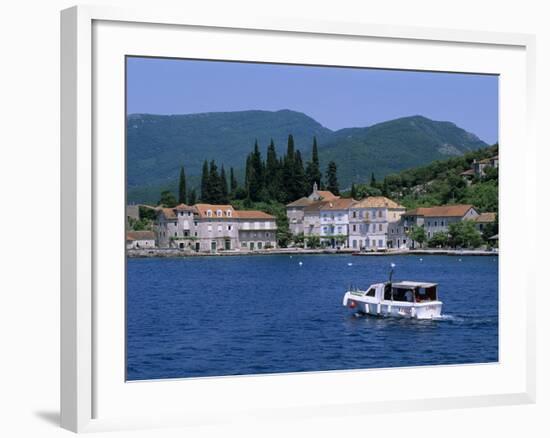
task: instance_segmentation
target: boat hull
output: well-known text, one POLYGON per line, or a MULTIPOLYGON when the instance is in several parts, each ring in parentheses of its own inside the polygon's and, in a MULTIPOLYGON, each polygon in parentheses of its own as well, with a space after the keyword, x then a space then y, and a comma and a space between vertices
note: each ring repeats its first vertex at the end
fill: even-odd
POLYGON ((346 295, 343 304, 355 313, 360 313, 368 315, 387 317, 397 317, 417 319, 436 319, 441 316, 442 308, 442 302, 438 301, 434 301, 423 303, 391 302, 387 301, 378 302, 372 302, 352 296, 346 295))

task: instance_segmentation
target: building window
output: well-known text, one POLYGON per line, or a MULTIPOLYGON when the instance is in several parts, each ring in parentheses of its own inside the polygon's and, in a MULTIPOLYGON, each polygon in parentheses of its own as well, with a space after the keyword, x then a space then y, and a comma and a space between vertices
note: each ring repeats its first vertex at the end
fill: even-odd
POLYGON ((383 240, 378 240, 378 245, 379 247, 383 247, 383 240))
POLYGON ((266 232, 265 235, 266 238, 269 238, 270 237, 270 233, 266 232))
POLYGON ((212 217, 212 211, 211 210, 207 210, 207 217, 212 217))
POLYGON ((356 225, 353 225, 352 228, 355 233, 356 230, 356 225))
POLYGON ((217 216, 220 217, 223 215, 222 210, 217 210, 216 213, 217 216))
POLYGON ((355 211, 352 212, 352 217, 355 218, 357 217, 357 212, 355 211))
POLYGON ((212 225, 208 225, 208 232, 212 232, 212 225))
POLYGON ((444 226, 444 221, 441 221, 441 226, 444 226))
POLYGON ((228 231, 231 231, 232 229, 232 225, 228 225, 227 228, 228 231))
POLYGON ((381 218, 382 218, 382 212, 380 209, 378 212, 378 217, 381 218))
POLYGON ((218 232, 221 232, 222 230, 222 226, 220 225, 219 224, 217 230, 218 228, 218 232))
POLYGON ((382 224, 379 224, 379 231, 382 231, 382 227, 383 228, 382 224))
POLYGON ((197 227, 198 226, 198 222, 196 221, 194 221, 194 226, 197 227))
POLYGON ((241 247, 246 248, 247 246, 247 242, 241 242, 241 247))
POLYGON ((233 216, 232 215, 232 214, 231 210, 227 210, 226 212, 226 216, 229 217, 233 216))

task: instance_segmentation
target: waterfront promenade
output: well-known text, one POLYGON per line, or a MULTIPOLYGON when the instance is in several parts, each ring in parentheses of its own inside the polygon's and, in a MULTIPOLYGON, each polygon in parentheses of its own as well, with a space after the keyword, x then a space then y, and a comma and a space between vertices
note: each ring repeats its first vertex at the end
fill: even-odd
POLYGON ((247 256, 276 255, 291 255, 332 254, 338 255, 371 256, 419 255, 480 256, 498 256, 498 251, 477 249, 473 250, 461 249, 393 249, 373 251, 358 251, 349 248, 335 249, 315 249, 293 248, 284 248, 260 250, 241 250, 210 252, 198 252, 185 250, 181 250, 176 248, 153 248, 149 249, 127 249, 127 256, 133 258, 140 258, 159 257, 163 258, 172 257, 193 257, 216 256, 226 257, 229 256, 247 256))

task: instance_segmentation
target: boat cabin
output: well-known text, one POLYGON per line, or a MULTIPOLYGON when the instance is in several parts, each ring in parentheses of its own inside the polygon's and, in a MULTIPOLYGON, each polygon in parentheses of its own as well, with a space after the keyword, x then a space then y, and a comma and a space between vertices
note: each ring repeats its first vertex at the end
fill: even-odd
POLYGON ((401 281, 403 282, 390 283, 386 283, 384 287, 384 300, 389 301, 420 302, 437 301, 437 284, 435 283, 416 282, 408 281, 401 281))

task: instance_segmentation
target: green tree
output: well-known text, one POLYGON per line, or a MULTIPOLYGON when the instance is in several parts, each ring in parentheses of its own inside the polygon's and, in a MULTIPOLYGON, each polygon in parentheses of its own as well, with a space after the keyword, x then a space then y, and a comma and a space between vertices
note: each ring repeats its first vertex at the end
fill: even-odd
POLYGON ((298 199, 306 195, 308 191, 308 186, 303 165, 301 154, 300 150, 296 150, 294 164, 294 187, 292 187, 293 193, 293 198, 298 199))
POLYGON ((226 205, 229 201, 229 190, 225 171, 224 167, 222 164, 220 175, 222 194, 221 203, 226 205))
POLYGON ((465 248, 477 248, 483 243, 482 238, 476 227, 475 222, 470 220, 466 220, 450 224, 449 227, 449 242, 451 246, 465 248))
POLYGON ((434 233, 434 235, 428 240, 428 246, 433 248, 440 247, 444 247, 448 245, 449 238, 447 233, 442 231, 441 231, 434 233))
POLYGON ((205 203, 206 203, 210 202, 209 183, 209 173, 208 162, 205 160, 203 164, 202 170, 201 183, 201 201, 205 203))
POLYGON ((303 231, 293 236, 293 241, 295 246, 298 247, 303 248, 305 239, 303 231))
POLYGON ((210 163, 208 182, 209 203, 215 204, 219 204, 223 203, 223 184, 219 174, 217 166, 213 159, 210 163))
POLYGON ((426 241, 426 233, 424 228, 416 225, 413 225, 413 226, 409 232, 409 236, 412 240, 416 242, 422 247, 424 242, 426 241))
POLYGON ((371 174, 371 178, 370 183, 371 187, 377 187, 377 182, 373 171, 371 174))
POLYGON ((282 172, 282 178, 283 186, 285 190, 284 202, 290 202, 296 200, 294 190, 295 186, 295 165, 294 161, 295 157, 294 140, 291 134, 288 136, 287 151, 283 161, 282 172))
POLYGON ((339 190, 339 186, 337 176, 337 166, 334 161, 330 161, 327 167, 326 176, 326 190, 331 191, 335 196, 340 194, 339 190))
POLYGON ((308 235, 307 239, 306 237, 306 242, 307 248, 314 249, 319 248, 321 245, 320 236, 316 235, 308 235))
POLYGON ((311 190, 315 182, 320 189, 321 185, 321 180, 322 178, 318 153, 318 149, 316 137, 314 137, 313 140, 312 153, 311 160, 307 163, 306 170, 306 179, 308 187, 308 190, 311 190))
POLYGON ((185 171, 183 165, 180 170, 179 181, 178 202, 181 203, 187 203, 187 197, 186 180, 185 171))
POLYGON ((197 195, 196 190, 195 188, 191 188, 193 189, 189 192, 188 201, 189 205, 195 205, 197 202, 197 195))
POLYGON ((353 199, 359 199, 358 196, 357 189, 354 183, 352 183, 350 194, 350 197, 353 199))
POLYGON ((238 184, 237 180, 235 176, 233 167, 231 167, 230 170, 230 189, 231 197, 234 197, 238 188, 238 184))
POLYGON ((267 155, 265 169, 265 183, 270 200, 271 199, 281 199, 281 195, 280 166, 275 147, 273 140, 271 140, 267 150, 267 155))
POLYGON ((177 204, 177 200, 176 198, 171 191, 167 190, 161 193, 161 196, 158 205, 168 208, 172 208, 176 206, 177 204))

